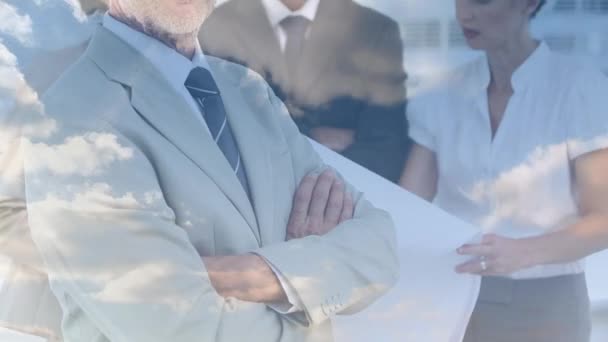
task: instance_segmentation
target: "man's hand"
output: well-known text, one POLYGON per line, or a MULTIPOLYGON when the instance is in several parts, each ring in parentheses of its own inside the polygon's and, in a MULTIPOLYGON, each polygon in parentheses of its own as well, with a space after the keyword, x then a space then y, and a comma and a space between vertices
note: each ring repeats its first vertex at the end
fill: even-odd
MULTIPOLYGON (((310 173, 303 179, 294 196, 294 202, 287 230, 288 239, 300 238, 311 235, 322 235, 330 231, 340 223, 353 217, 354 205, 352 195, 346 192, 344 183, 340 180, 332 170, 326 170, 319 175, 310 173)), ((232 297, 245 301, 262 303, 281 302, 287 301, 286 295, 278 279, 266 261, 254 254, 233 256, 204 257, 203 260, 212 284, 220 296, 227 298, 232 297)))
POLYGON ((213 286, 219 295, 225 298, 232 297, 244 301, 261 303, 282 302, 287 301, 287 297, 280 283, 270 267, 260 256, 253 254, 245 254, 247 255, 229 256, 204 257, 203 261, 206 267, 210 279, 213 286))
POLYGON ((310 174, 304 177, 299 186, 294 197, 294 201, 287 229, 287 240, 305 237, 311 235, 324 235, 341 223, 353 217, 354 206, 352 194, 346 192, 344 182, 340 180, 332 170, 326 170, 319 175, 310 174))
POLYGON ((346 129, 326 127, 318 127, 310 130, 310 135, 314 140, 336 152, 342 152, 354 143, 355 139, 355 131, 350 129, 346 129))

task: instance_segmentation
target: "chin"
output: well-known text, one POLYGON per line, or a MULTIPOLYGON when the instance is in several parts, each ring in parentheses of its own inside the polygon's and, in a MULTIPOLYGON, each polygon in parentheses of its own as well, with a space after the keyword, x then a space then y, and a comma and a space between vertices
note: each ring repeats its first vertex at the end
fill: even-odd
POLYGON ((175 6, 163 8, 155 13, 158 20, 156 20, 156 25, 164 32, 175 35, 181 35, 195 33, 199 30, 203 22, 213 9, 213 5, 214 1, 204 0, 194 0, 190 1, 186 1, 175 6))
POLYGON ((194 33, 198 31, 202 25, 202 21, 198 20, 190 22, 182 19, 181 20, 173 21, 170 23, 160 25, 163 31, 173 35, 184 35, 194 33))
POLYGON ((193 11, 189 13, 183 13, 171 15, 165 15, 156 22, 157 26, 165 32, 175 35, 182 35, 197 32, 200 28, 206 16, 199 11, 193 11))

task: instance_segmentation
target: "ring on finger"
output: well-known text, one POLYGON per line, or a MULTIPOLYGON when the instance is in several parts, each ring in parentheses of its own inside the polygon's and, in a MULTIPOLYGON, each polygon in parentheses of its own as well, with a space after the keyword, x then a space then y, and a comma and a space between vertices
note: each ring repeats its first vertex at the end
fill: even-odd
POLYGON ((480 266, 482 270, 482 271, 486 271, 488 267, 487 262, 485 258, 482 258, 480 261, 480 266))

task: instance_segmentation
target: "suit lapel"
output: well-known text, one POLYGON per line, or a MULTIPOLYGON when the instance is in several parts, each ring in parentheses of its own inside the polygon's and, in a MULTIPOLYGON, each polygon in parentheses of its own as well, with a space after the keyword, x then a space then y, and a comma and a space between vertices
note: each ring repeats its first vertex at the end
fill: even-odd
MULTIPOLYGON (((257 220, 258 227, 265 227, 264 231, 272 232, 271 228, 274 223, 274 199, 272 191, 272 183, 274 178, 270 155, 271 146, 266 136, 258 133, 266 131, 255 118, 257 114, 251 111, 250 105, 246 103, 240 89, 244 88, 247 79, 237 76, 241 80, 236 82, 231 77, 225 77, 228 71, 222 71, 222 61, 209 58, 209 62, 214 72, 214 77, 223 95, 227 115, 241 154, 243 164, 247 174, 254 208, 257 220)), ((263 233, 259 232, 263 244, 269 240, 263 233)))
POLYGON ((165 86, 157 86, 147 77, 142 77, 137 84, 133 85, 132 103, 139 113, 147 119, 150 124, 209 176, 213 181, 230 200, 247 221, 252 231, 259 240, 258 230, 254 214, 248 196, 222 152, 196 116, 202 114, 193 112, 186 102, 176 94, 161 91, 165 86))
POLYGON ((252 207, 247 195, 220 149, 197 117, 201 113, 196 113, 181 95, 175 92, 170 86, 147 61, 144 57, 107 30, 103 29, 95 36, 90 47, 89 54, 104 71, 113 79, 131 88, 131 103, 140 115, 155 129, 203 171, 211 179, 233 204, 249 224, 251 230, 259 241, 259 235, 255 217, 252 207), (113 51, 112 56, 120 56, 121 62, 117 64, 110 58, 106 60, 107 51, 113 51), (125 65, 132 66, 130 70, 125 65))

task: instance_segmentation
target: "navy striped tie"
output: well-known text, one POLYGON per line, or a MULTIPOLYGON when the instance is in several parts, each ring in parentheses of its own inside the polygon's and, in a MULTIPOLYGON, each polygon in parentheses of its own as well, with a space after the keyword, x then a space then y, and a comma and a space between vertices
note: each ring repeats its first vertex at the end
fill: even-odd
POLYGON ((246 192, 249 196, 249 189, 247 177, 242 162, 239 150, 235 140, 229 123, 227 119, 225 109, 220 92, 210 72, 206 69, 198 66, 191 71, 185 83, 187 89, 199 105, 210 132, 213 138, 229 163, 246 192))

